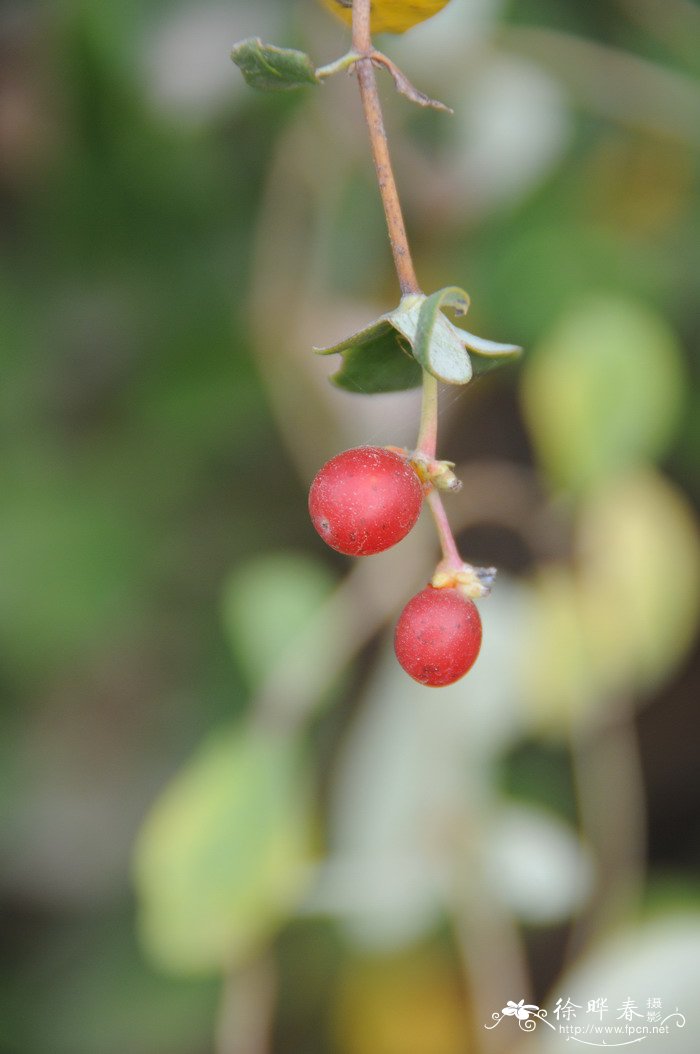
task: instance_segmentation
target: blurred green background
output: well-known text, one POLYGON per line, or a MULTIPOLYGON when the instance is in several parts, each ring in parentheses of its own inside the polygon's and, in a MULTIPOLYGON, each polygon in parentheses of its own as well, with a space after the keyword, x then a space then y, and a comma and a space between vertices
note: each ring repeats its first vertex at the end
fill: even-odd
POLYGON ((0 6, 0 742, 1 890, 0 1054, 452 1054, 562 1050, 567 1039, 542 1026, 525 1036, 512 1019, 483 1029, 510 998, 549 1008, 569 997, 586 1023, 588 999, 608 998, 612 1023, 624 998, 685 1013, 686 1027, 645 1039, 645 1050, 696 1052, 700 1043, 700 783, 697 764, 700 392, 698 277, 700 270, 700 6, 690 0, 455 0, 432 22, 381 44, 420 87, 455 107, 453 118, 412 108, 382 75, 381 90, 418 270, 426 291, 456 283, 471 292, 470 330, 527 348, 523 363, 442 397, 440 453, 456 461, 465 489, 447 505, 465 558, 501 568, 495 594, 481 606, 486 640, 478 666, 462 683, 436 694, 412 684, 391 655, 391 621, 428 577, 438 554, 426 521, 398 549, 355 566, 325 549, 308 522, 305 491, 323 460, 349 445, 414 442, 418 408, 415 392, 362 399, 326 384, 334 365, 310 355, 397 303, 398 295, 352 78, 284 97, 255 95, 227 59, 231 43, 252 33, 309 51, 320 65, 347 49, 346 31, 312 1, 6 0, 0 6))

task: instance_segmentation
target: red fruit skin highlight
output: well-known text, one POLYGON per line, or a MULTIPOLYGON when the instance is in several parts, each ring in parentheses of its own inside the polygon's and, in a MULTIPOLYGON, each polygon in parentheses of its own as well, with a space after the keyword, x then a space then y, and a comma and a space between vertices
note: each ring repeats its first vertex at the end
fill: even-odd
POLYGON ((395 652, 400 665, 413 679, 426 686, 441 687, 454 683, 467 673, 478 657, 482 639, 482 627, 478 610, 471 600, 462 596, 456 589, 438 589, 428 586, 408 602, 397 623, 395 634, 395 652))
POLYGON ((369 556, 386 550, 404 538, 415 524, 420 512, 423 498, 422 486, 416 473, 408 461, 392 451, 375 447, 359 447, 344 452, 334 457, 321 468, 310 487, 309 510, 314 527, 326 543, 337 551, 349 556, 369 556))

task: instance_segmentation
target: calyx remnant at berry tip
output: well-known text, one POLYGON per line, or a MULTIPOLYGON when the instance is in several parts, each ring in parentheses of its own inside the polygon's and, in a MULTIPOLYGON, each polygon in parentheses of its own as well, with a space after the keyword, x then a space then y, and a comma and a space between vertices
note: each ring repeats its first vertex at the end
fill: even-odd
POLYGON ((489 596, 498 571, 494 567, 484 568, 475 567, 465 562, 458 568, 447 565, 445 560, 438 565, 431 581, 432 588, 441 589, 449 588, 458 590, 462 596, 471 599, 478 599, 489 596))
POLYGON ((438 489, 455 493, 462 489, 462 483, 453 471, 455 463, 450 461, 438 460, 431 458, 417 450, 413 451, 389 445, 387 449, 406 459, 411 464, 422 483, 428 489, 432 486, 438 489))

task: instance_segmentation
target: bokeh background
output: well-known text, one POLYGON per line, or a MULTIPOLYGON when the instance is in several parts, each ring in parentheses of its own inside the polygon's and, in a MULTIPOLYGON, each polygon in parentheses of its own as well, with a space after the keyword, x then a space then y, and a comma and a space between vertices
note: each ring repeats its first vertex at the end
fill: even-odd
POLYGON ((252 93, 227 58, 231 43, 252 33, 309 51, 320 65, 346 50, 347 32, 311 0, 55 0, 0 3, 0 800, 2 864, 0 1046, 2 1054, 442 1054, 559 1051, 567 1041, 543 1025, 528 1036, 511 1015, 488 1032, 483 1026, 512 999, 554 1010, 569 999, 587 1024, 589 999, 608 999, 610 1024, 630 998, 645 1021, 657 1006, 686 1015, 685 1028, 644 1040, 645 1051, 696 1052, 700 1043, 700 835, 698 610, 700 159, 700 6, 690 0, 455 0, 431 23, 382 44, 418 85, 455 107, 454 118, 414 109, 383 75, 381 89, 419 275, 427 291, 455 283, 471 292, 470 330, 527 348, 523 363, 442 396, 440 454, 457 461, 465 489, 448 504, 465 558, 501 568, 495 594, 481 605, 486 637, 479 665, 457 686, 435 693, 412 684, 392 659, 391 620, 428 578, 437 550, 428 521, 395 550, 355 566, 325 549, 307 522, 306 488, 324 459, 352 444, 414 442, 418 405, 415 392, 363 399, 327 384, 333 365, 310 354, 396 304, 398 296, 352 78, 276 98, 252 93))

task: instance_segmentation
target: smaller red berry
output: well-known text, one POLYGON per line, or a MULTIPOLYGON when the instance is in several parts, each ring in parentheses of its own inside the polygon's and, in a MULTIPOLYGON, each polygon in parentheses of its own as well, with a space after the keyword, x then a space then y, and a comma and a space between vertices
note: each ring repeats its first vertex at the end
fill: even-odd
POLYGON ((423 498, 423 490, 417 474, 405 457, 384 448, 362 447, 346 451, 334 457, 321 468, 310 487, 309 508, 314 527, 328 545, 345 555, 368 556, 384 551, 403 539, 413 527, 419 515, 423 498))
POLYGON ((424 685, 434 687, 446 686, 455 682, 467 673, 477 659, 481 647, 482 627, 478 610, 472 601, 453 588, 438 589, 428 586, 408 602, 399 619, 395 633, 395 652, 400 665, 413 679, 424 685))

